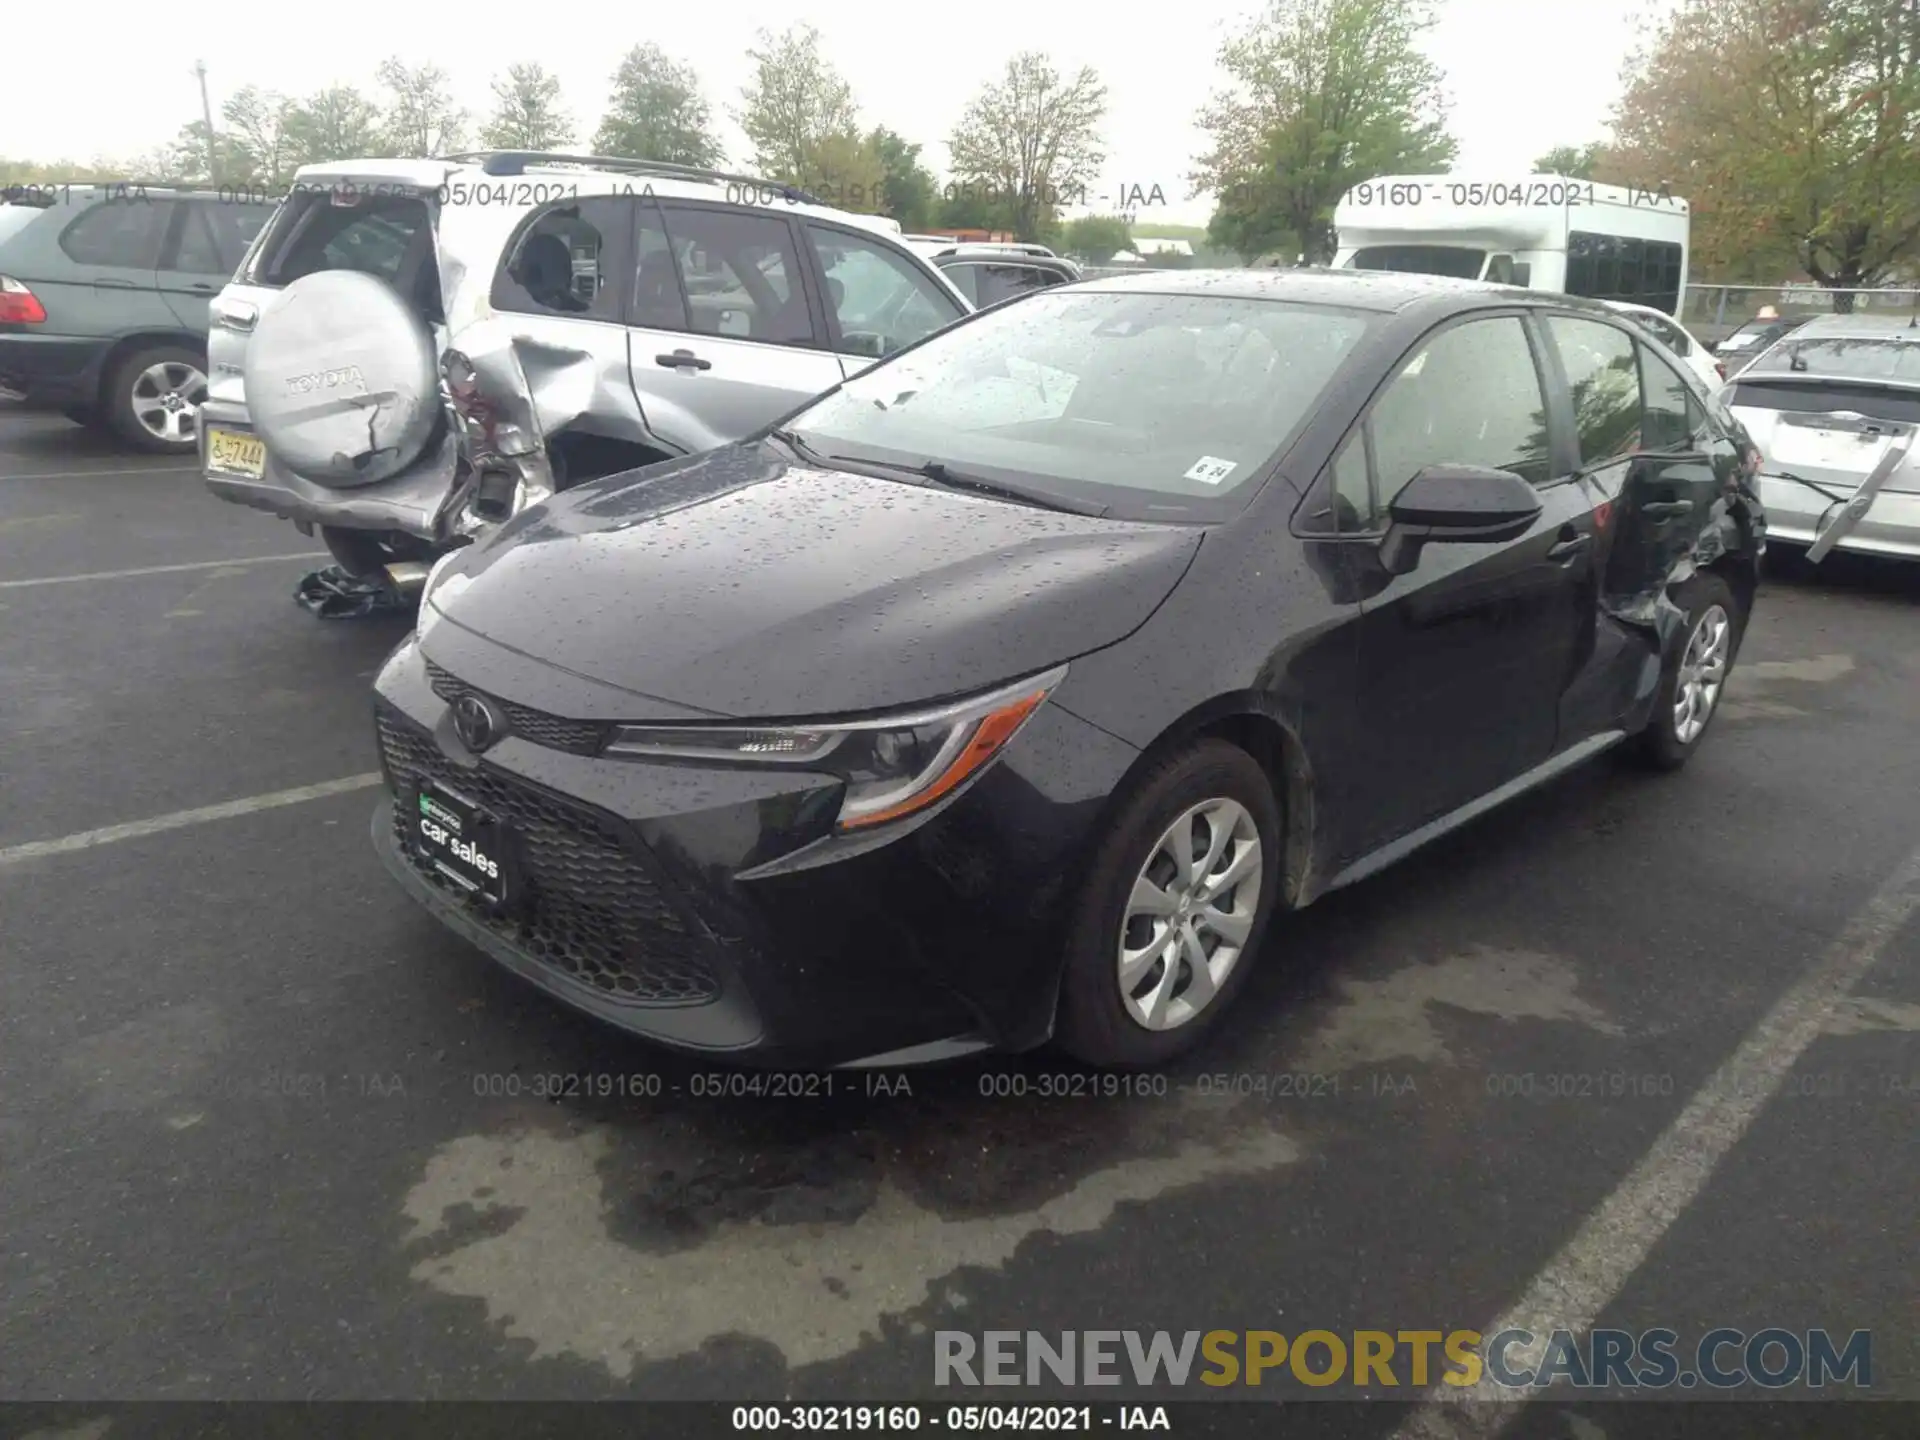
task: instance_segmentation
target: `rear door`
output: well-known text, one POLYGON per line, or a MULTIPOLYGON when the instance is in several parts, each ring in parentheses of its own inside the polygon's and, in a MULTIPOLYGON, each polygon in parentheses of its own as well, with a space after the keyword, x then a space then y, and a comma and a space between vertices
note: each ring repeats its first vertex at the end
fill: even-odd
POLYGON ((436 244, 438 205, 434 193, 371 176, 364 182, 332 176, 300 183, 271 216, 244 264, 218 293, 208 343, 210 365, 209 398, 236 403, 245 401, 242 372, 248 337, 260 313, 274 303, 283 289, 305 275, 327 270, 352 269, 375 275, 405 295, 445 347, 445 335, 436 244))
POLYGON ((252 242, 274 210, 270 203, 191 195, 177 199, 158 262, 156 281, 161 295, 183 327, 205 336, 209 328, 208 304, 238 268, 252 242))
POLYGON ((1595 507, 1599 593, 1593 659, 1568 702, 1567 727, 1593 730, 1607 726, 1627 712, 1652 682, 1658 658, 1657 604, 1678 567, 1694 553, 1703 528, 1717 523, 1726 497, 1736 492, 1741 467, 1738 446, 1710 417, 1695 388, 1672 364, 1623 326, 1585 316, 1551 315, 1543 320, 1572 397, 1582 479, 1595 507))
POLYGON ((45 333, 91 337, 112 337, 148 329, 171 330, 178 328, 177 318, 159 291, 157 272, 161 247, 175 210, 171 198, 151 198, 141 192, 96 199, 61 228, 55 242, 58 251, 37 257, 48 273, 41 277, 17 276, 31 287, 48 311, 45 333))
POLYGON ((636 215, 636 263, 628 336, 631 383, 651 434, 688 453, 711 449, 750 435, 842 380, 841 368, 828 346, 826 320, 800 258, 797 228, 786 216, 730 205, 668 199, 640 203, 636 215))

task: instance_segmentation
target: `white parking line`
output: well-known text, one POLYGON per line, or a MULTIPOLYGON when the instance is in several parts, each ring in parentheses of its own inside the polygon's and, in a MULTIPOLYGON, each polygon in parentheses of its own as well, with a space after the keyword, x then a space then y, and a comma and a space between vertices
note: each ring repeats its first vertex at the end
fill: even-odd
POLYGON ((200 473, 201 467, 195 466, 151 466, 74 471, 32 472, 13 474, 0 474, 0 480, 33 480, 79 478, 147 474, 200 473))
MULTIPOLYGON (((1537 1367, 1554 1330, 1583 1334, 1616 1296, 1778 1090, 1800 1057, 1920 905, 1920 850, 1915 850, 1885 881, 1808 972, 1776 1004, 1690 1101, 1625 1180, 1599 1205, 1511 1308, 1481 1330, 1488 1339, 1506 1330, 1526 1330, 1536 1337, 1532 1345, 1508 1348, 1508 1364, 1515 1370, 1537 1367)), ((1475 1387, 1435 1386, 1393 1440, 1491 1440, 1517 1420, 1532 1392, 1504 1390, 1485 1376, 1475 1387)))
POLYGON ((383 776, 376 772, 270 793, 83 832, 51 840, 23 843, 0 849, 0 867, 57 854, 63 854, 173 830, 365 789, 380 784, 383 776))
POLYGON ((246 557, 60 576, 42 577, 30 579, 0 581, 0 589, 27 588, 54 584, 99 581, 172 573, 182 573, 228 567, 242 567, 259 564, 325 558, 327 552, 297 552, 284 554, 246 557))

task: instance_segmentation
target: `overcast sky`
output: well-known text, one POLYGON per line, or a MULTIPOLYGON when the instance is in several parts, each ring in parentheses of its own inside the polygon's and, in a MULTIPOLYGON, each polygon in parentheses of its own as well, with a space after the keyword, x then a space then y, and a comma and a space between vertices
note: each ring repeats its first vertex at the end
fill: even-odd
MULTIPOLYGON (((540 60, 560 77, 584 143, 599 118, 612 72, 629 45, 651 39, 698 70, 735 164, 745 164, 745 141, 728 113, 752 68, 746 54, 756 29, 810 20, 822 31, 826 53, 850 80, 867 124, 884 124, 925 145, 923 157, 944 174, 946 137, 972 95, 1019 49, 1044 50, 1064 72, 1092 64, 1110 87, 1104 134, 1109 159, 1096 194, 1159 184, 1170 203, 1139 218, 1203 224, 1211 206, 1187 199, 1186 173, 1204 138, 1192 118, 1218 82, 1216 49, 1259 8, 1253 0, 1180 0, 1174 5, 1071 0, 1017 7, 930 10, 881 0, 710 0, 684 5, 582 6, 470 0, 455 7, 398 2, 370 11, 283 9, 262 25, 237 21, 242 12, 201 11, 155 32, 148 0, 94 0, 83 8, 18 3, 7 20, 7 49, 34 62, 8 66, 0 92, 0 153, 38 161, 133 158, 158 146, 199 114, 192 61, 205 59, 214 107, 247 82, 298 96, 340 81, 373 89, 374 68, 389 54, 441 64, 476 114, 488 108, 488 81, 511 61, 540 60)), ((1441 0, 1427 52, 1446 74, 1462 169, 1519 174, 1548 147, 1600 138, 1647 0, 1546 0, 1521 8, 1506 0, 1441 0)))

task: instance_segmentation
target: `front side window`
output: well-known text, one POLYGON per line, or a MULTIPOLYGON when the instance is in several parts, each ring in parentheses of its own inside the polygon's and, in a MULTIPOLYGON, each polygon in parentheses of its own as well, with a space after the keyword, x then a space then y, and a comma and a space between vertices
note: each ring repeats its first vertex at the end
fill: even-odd
POLYGON ((1356 429, 1341 447, 1323 477, 1295 517, 1294 529, 1300 533, 1322 535, 1346 535, 1367 533, 1379 527, 1379 520, 1373 498, 1363 430, 1356 429))
POLYGON ((1559 356, 1570 389, 1582 467, 1591 468, 1629 454, 1639 447, 1642 405, 1635 343, 1630 335, 1618 327, 1596 321, 1549 314, 1544 323, 1559 356))
POLYGON ((1548 478, 1548 440, 1544 395, 1524 326, 1517 317, 1504 316, 1453 325, 1422 345, 1409 359, 1374 406, 1369 420, 1380 500, 1387 507, 1410 480, 1428 465, 1458 465, 1505 469, 1539 485, 1548 478))
POLYGON ((912 344, 960 317, 961 311, 916 265, 880 242, 848 232, 809 223, 807 233, 827 282, 829 308, 837 325, 842 351, 865 356, 882 356, 912 344))
POLYGON ((786 219, 734 210, 663 206, 665 228, 684 284, 692 333, 792 345, 819 344, 798 276, 800 267, 786 219))
POLYGON ((1049 290, 937 334, 910 354, 868 370, 790 421, 808 442, 824 452, 918 464, 935 457, 956 471, 1002 472, 1078 497, 1150 517, 1218 514, 1294 436, 1371 322, 1366 314, 1325 307, 1227 297, 1049 290))
POLYGON ((496 276, 491 299, 495 308, 506 312, 562 315, 619 322, 622 302, 617 273, 624 262, 624 234, 633 205, 629 199, 597 196, 550 208, 522 230, 496 276))
POLYGON ((58 239, 61 247, 69 257, 79 263, 124 268, 153 269, 157 265, 160 241, 172 211, 171 201, 112 199, 96 204, 69 224, 58 239))

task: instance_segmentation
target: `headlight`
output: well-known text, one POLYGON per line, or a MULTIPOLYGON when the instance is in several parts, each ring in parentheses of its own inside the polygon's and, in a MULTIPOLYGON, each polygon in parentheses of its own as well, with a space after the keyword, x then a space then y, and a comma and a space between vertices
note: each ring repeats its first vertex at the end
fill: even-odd
POLYGON ((836 827, 848 831, 900 819, 938 802, 986 768, 1067 675, 1064 665, 1043 675, 971 699, 928 710, 855 722, 792 726, 625 726, 616 732, 605 754, 790 767, 835 774, 847 782, 836 827))

